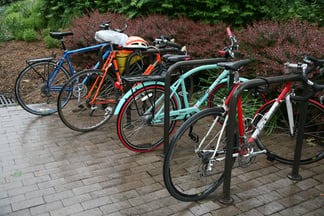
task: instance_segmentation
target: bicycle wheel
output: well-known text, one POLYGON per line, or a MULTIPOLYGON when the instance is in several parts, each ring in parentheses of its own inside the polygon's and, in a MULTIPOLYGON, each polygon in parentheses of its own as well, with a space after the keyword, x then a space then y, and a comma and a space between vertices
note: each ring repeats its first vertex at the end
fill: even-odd
POLYGON ((49 85, 49 76, 53 76, 53 72, 57 66, 56 63, 47 61, 48 62, 42 61, 44 62, 36 62, 32 64, 27 66, 19 75, 16 80, 15 87, 15 95, 18 102, 22 108, 31 113, 37 115, 48 115, 53 113, 57 111, 57 100, 59 93, 63 86, 70 76, 66 69, 62 67, 58 70, 57 74, 53 82, 49 85))
MULTIPOLYGON (((260 149, 267 149, 268 160, 277 160, 283 163, 289 164, 293 164, 297 133, 298 133, 298 124, 299 108, 300 102, 294 101, 293 104, 293 113, 295 124, 293 136, 290 135, 286 103, 282 102, 279 107, 267 122, 264 129, 256 141, 257 144, 260 149)), ((304 133, 302 154, 300 164, 307 164, 315 162, 324 157, 324 106, 312 100, 309 100, 308 110, 306 120, 304 125, 305 129, 304 133)), ((274 101, 268 103, 257 112, 254 122, 255 125, 270 108, 273 105, 274 101)))
MULTIPOLYGON (((156 113, 164 106, 164 86, 160 85, 150 85, 139 89, 133 93, 131 97, 129 97, 123 106, 117 118, 117 131, 119 138, 124 145, 131 150, 139 152, 146 152, 155 149, 163 143, 164 129, 164 121, 163 116, 160 120, 155 118, 156 113)), ((170 110, 174 110, 178 108, 178 105, 174 96, 170 99, 170 110)), ((171 120, 169 132, 171 134, 176 124, 176 120, 171 120)))
POLYGON ((195 114, 186 121, 181 126, 171 140, 164 160, 163 173, 164 181, 167 189, 172 196, 181 201, 195 201, 204 199, 211 193, 216 190, 223 181, 223 174, 225 166, 226 142, 225 134, 225 129, 222 124, 223 120, 222 116, 223 112, 223 108, 209 108, 195 114), (220 141, 218 147, 216 144, 218 140, 220 141), (224 130, 221 134, 223 128, 224 130))
POLYGON ((102 79, 104 73, 102 71, 90 69, 78 73, 71 77, 64 86, 59 96, 57 104, 58 108, 58 113, 62 121, 65 125, 73 130, 84 132, 96 129, 107 121, 113 114, 113 112, 117 104, 117 100, 119 92, 115 87, 113 78, 107 73, 101 87, 98 92, 98 87, 102 79))

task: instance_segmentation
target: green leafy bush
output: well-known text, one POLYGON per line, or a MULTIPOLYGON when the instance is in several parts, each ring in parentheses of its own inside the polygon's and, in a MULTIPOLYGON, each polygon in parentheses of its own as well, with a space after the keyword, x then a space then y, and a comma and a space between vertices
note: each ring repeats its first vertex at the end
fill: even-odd
POLYGON ((9 29, 5 22, 4 18, 5 16, 5 12, 7 8, 7 6, 1 6, 0 9, 0 30, 1 28, 0 35, 0 42, 10 40, 13 38, 10 34, 9 29))
POLYGON ((43 40, 44 40, 44 42, 47 48, 55 48, 59 47, 60 44, 58 40, 54 39, 48 35, 46 35, 43 40))
POLYGON ((247 0, 235 1, 213 0, 162 0, 158 1, 154 0, 103 0, 89 1, 77 0, 73 1, 67 0, 43 0, 44 4, 44 15, 49 21, 51 27, 57 27, 68 26, 71 17, 79 16, 87 10, 97 9, 102 13, 106 13, 107 10, 118 13, 124 14, 129 18, 133 18, 155 14, 162 14, 171 18, 175 18, 182 16, 194 21, 204 21, 212 24, 221 22, 238 27, 242 25, 251 24, 255 21, 259 21, 265 18, 279 20, 281 19, 302 18, 312 23, 316 22, 322 27, 324 23, 323 13, 324 7, 323 1, 310 0, 284 0, 262 1, 253 1, 247 0))
POLYGON ((23 18, 21 14, 17 12, 13 12, 6 15, 5 20, 5 24, 11 33, 12 35, 15 39, 20 40, 22 39, 23 33, 22 31, 24 28, 23 18))
POLYGON ((40 40, 40 37, 38 33, 33 29, 25 29, 22 34, 22 36, 23 40, 27 42, 31 42, 35 41, 40 40))
MULTIPOLYGON (((27 0, 23 1, 13 2, 5 11, 4 24, 9 31, 15 39, 20 40, 24 40, 24 38, 30 41, 32 35, 34 35, 36 30, 39 30, 45 27, 46 23, 40 11, 41 5, 41 0, 27 0), (30 29, 34 30, 32 34, 30 29)), ((32 38, 39 38, 39 36, 32 38)))
POLYGON ((42 35, 44 35, 44 38, 43 39, 45 44, 47 48, 55 48, 59 47, 60 43, 59 40, 53 38, 49 35, 50 31, 50 29, 46 28, 48 29, 43 29, 42 31, 42 35))

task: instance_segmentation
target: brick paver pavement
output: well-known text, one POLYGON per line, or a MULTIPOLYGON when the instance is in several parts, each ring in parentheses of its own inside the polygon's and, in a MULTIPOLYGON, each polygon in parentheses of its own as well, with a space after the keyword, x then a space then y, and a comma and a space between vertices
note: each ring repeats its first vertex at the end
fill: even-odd
POLYGON ((233 168, 231 194, 234 201, 234 205, 224 206, 216 200, 222 194, 222 186, 205 201, 191 203, 181 202, 170 196, 164 186, 162 174, 163 147, 148 153, 136 153, 129 150, 120 143, 116 135, 115 122, 114 118, 107 124, 98 130, 87 133, 81 133, 70 130, 63 125, 56 114, 45 117, 38 117, 24 111, 18 106, 0 108, 0 215, 49 215, 53 216, 72 215, 85 215, 89 216, 104 215, 169 215, 186 216, 238 215, 324 215, 324 160, 318 163, 301 167, 300 172, 304 179, 299 182, 293 182, 286 177, 291 170, 289 166, 274 162, 269 162, 262 156, 258 157, 255 164, 247 168, 233 168))

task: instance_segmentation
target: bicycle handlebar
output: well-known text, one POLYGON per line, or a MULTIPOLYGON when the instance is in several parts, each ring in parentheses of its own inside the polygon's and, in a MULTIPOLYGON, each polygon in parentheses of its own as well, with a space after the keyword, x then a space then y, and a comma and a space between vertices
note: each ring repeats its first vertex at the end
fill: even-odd
MULTIPOLYGON (((111 21, 106 21, 108 22, 105 22, 99 25, 100 28, 104 30, 110 30, 110 25, 111 21)), ((124 24, 124 28, 122 29, 114 29, 114 31, 121 33, 125 31, 127 29, 128 25, 126 24, 124 24)))
POLYGON ((153 43, 155 47, 160 48, 166 48, 164 47, 169 46, 179 49, 183 48, 182 47, 182 46, 176 43, 170 42, 172 41, 168 38, 170 37, 165 36, 161 36, 157 38, 156 38, 153 43))
POLYGON ((312 97, 315 93, 319 91, 324 90, 324 85, 316 83, 317 82, 312 81, 308 78, 308 74, 318 67, 322 70, 324 65, 324 60, 322 59, 318 59, 314 57, 310 56, 305 56, 303 60, 306 63, 302 64, 300 63, 295 64, 286 62, 285 65, 286 72, 289 72, 289 68, 298 69, 302 69, 302 72, 301 77, 303 82, 312 88, 311 92, 304 96, 292 96, 293 99, 298 101, 302 101, 307 100, 312 97), (309 68, 310 65, 314 65, 313 66, 309 68))
POLYGON ((237 43, 237 41, 234 35, 231 31, 230 27, 228 27, 226 28, 227 34, 228 35, 231 42, 231 45, 227 47, 225 47, 223 51, 219 51, 218 54, 225 56, 227 58, 234 58, 235 56, 234 50, 236 49, 237 50, 239 46, 237 43))

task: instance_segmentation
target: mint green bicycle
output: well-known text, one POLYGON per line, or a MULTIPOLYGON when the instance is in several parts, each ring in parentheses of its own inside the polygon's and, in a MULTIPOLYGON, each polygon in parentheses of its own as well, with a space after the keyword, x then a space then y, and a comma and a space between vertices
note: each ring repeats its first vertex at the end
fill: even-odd
MULTIPOLYGON (((165 87, 164 82, 156 80, 156 77, 144 76, 139 76, 135 77, 128 77, 124 79, 129 82, 139 83, 125 94, 120 101, 115 110, 114 115, 118 115, 117 120, 117 133, 119 138, 124 145, 131 150, 138 152, 145 152, 153 150, 163 144, 164 128, 164 93, 165 87)), ((229 91, 229 87, 233 82, 235 76, 239 76, 239 74, 233 74, 228 70, 224 70, 197 101, 192 105, 189 104, 189 95, 187 94, 186 79, 204 70, 219 69, 216 63, 211 65, 205 65, 194 68, 181 75, 171 86, 170 91, 170 124, 169 133, 171 134, 175 128, 178 120, 185 120, 195 113, 199 112, 202 108, 212 107, 223 104, 223 98, 227 97, 229 91)), ((237 41, 228 27, 227 30, 228 34, 231 41, 231 45, 223 50, 226 58, 219 58, 218 62, 228 61, 228 59, 234 57, 234 50, 237 49, 237 41)), ((251 108, 254 101, 260 101, 259 95, 262 95, 262 105, 265 101, 263 94, 251 90, 244 95, 242 104, 248 104, 251 108)), ((239 77, 241 83, 248 79, 239 77)), ((250 112, 255 113, 256 109, 250 112)))

